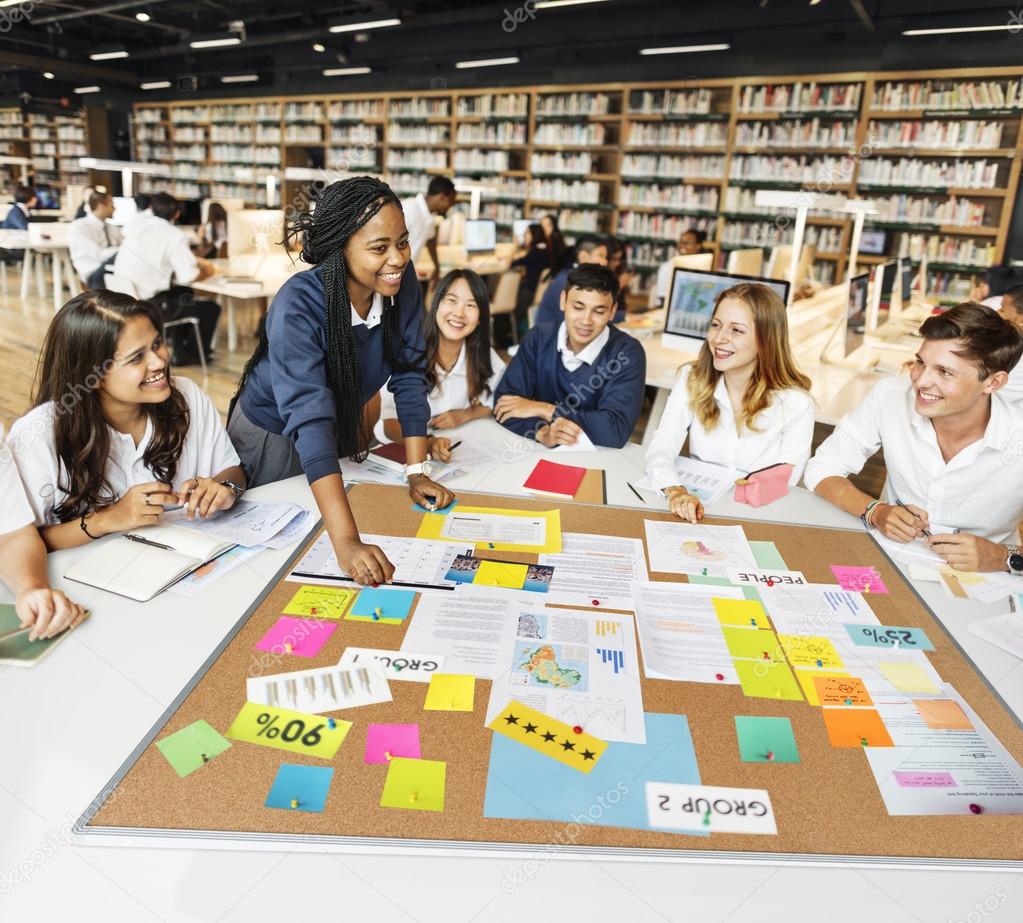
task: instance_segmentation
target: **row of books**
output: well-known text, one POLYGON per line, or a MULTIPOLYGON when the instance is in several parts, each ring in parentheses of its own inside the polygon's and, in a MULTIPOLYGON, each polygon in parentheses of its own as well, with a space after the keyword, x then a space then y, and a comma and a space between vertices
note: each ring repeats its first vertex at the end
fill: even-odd
POLYGON ((537 116, 562 116, 605 115, 610 112, 610 96, 606 93, 576 92, 541 96, 537 98, 537 116))
POLYGON ((447 145, 449 137, 447 125, 428 125, 401 123, 389 123, 387 137, 389 142, 402 143, 414 143, 436 145, 447 145))
POLYGON ((719 198, 718 187, 703 185, 698 186, 677 184, 665 185, 648 184, 632 185, 625 184, 620 187, 618 205, 624 208, 631 206, 654 207, 708 211, 717 211, 719 198))
POLYGON ((448 154, 446 150, 434 148, 424 149, 392 150, 388 152, 388 166, 392 168, 431 170, 445 170, 448 166, 448 154))
POLYGON ((461 170, 501 172, 509 170, 509 152, 502 150, 484 150, 468 148, 455 151, 454 164, 456 171, 461 170))
POLYGON ((1004 122, 995 120, 878 120, 871 122, 869 131, 870 143, 878 147, 963 148, 997 148, 1001 146, 1004 122))
POLYGON ((863 159, 860 165, 859 182, 879 185, 968 188, 995 188, 998 183, 1000 166, 998 162, 985 159, 964 159, 933 161, 914 158, 901 158, 897 160, 878 157, 863 159))
POLYGON ((491 144, 524 145, 526 141, 526 124, 522 122, 497 122, 493 123, 463 123, 458 126, 456 141, 461 144, 491 144))
POLYGON ((823 110, 858 110, 863 84, 849 83, 822 84, 815 81, 803 83, 754 86, 749 85, 744 87, 739 99, 739 112, 761 112, 794 110, 801 111, 818 109, 823 110))
POLYGON ((596 205, 600 200, 600 184, 594 181, 577 180, 569 181, 558 179, 542 179, 532 179, 531 190, 531 198, 535 200, 559 202, 576 205, 596 205))
POLYGON ((690 178, 722 179, 725 171, 725 157, 718 155, 695 155, 687 156, 677 155, 627 154, 622 157, 621 174, 622 180, 651 177, 665 180, 690 178))
POLYGON ((691 90, 676 90, 670 89, 633 91, 629 98, 629 113, 650 115, 657 114, 675 115, 698 114, 706 114, 712 112, 713 94, 709 89, 702 88, 691 90))
MULTIPOLYGON (((585 233, 596 234, 600 232, 599 213, 593 211, 564 208, 558 211, 558 223, 561 230, 566 233, 585 233)), ((530 211, 530 217, 538 221, 542 215, 547 213, 548 209, 541 207, 533 207, 530 211)))
POLYGON ((983 242, 974 238, 915 233, 900 233, 898 248, 898 255, 919 262, 925 254, 930 263, 948 263, 985 269, 995 263, 996 247, 993 242, 983 242))
POLYGON ((281 106, 278 102, 248 105, 215 105, 210 108, 209 117, 212 122, 218 122, 231 123, 248 121, 253 122, 276 122, 281 120, 281 106))
POLYGON ((709 231, 713 226, 716 219, 708 217, 696 219, 684 216, 637 212, 625 210, 619 213, 617 232, 623 236, 631 236, 657 238, 668 241, 677 241, 683 232, 694 227, 709 231))
POLYGON ((519 94, 486 94, 478 96, 464 97, 459 97, 456 110, 459 117, 477 117, 488 118, 498 116, 502 116, 514 118, 523 118, 528 115, 529 94, 521 93, 519 94))
POLYGON ((601 123, 572 123, 568 124, 550 123, 543 123, 537 126, 533 140, 533 144, 544 145, 570 145, 581 146, 586 145, 599 146, 607 143, 607 128, 601 123))
POLYGON ((592 156, 588 153, 574 153, 534 152, 531 157, 531 171, 537 173, 560 173, 570 175, 585 175, 592 172, 592 156))
POLYGON ((380 126, 357 124, 333 124, 330 131, 329 140, 333 143, 371 146, 380 143, 380 126))
POLYGON ((847 158, 831 156, 789 155, 735 155, 730 162, 730 178, 737 179, 793 182, 846 183, 850 181, 853 162, 847 158))
POLYGON ((388 109, 388 116, 396 118, 442 118, 450 116, 450 105, 448 100, 443 98, 415 98, 403 100, 392 100, 388 109))
POLYGON ((814 148, 849 148, 856 143, 855 124, 852 120, 827 121, 816 117, 811 119, 796 119, 771 122, 750 121, 739 123, 736 127, 734 144, 738 146, 814 148))
POLYGON ((500 224, 509 224, 523 217, 521 206, 510 203, 503 203, 490 202, 482 205, 480 211, 480 217, 494 220, 500 224))
POLYGON ((1002 80, 970 81, 935 80, 897 82, 888 82, 875 86, 872 105, 875 109, 886 110, 918 109, 951 110, 986 108, 1016 108, 1023 104, 1023 78, 1011 78, 1002 80))
POLYGON ((726 123, 721 122, 663 123, 630 123, 625 146, 704 147, 722 147, 727 143, 728 127, 726 123))
POLYGON ((866 199, 878 209, 878 213, 872 217, 874 221, 944 225, 960 227, 983 227, 986 210, 985 204, 966 198, 961 198, 953 195, 946 199, 936 199, 898 194, 887 197, 871 198, 866 199))
MULTIPOLYGON (((756 205, 756 191, 752 189, 741 187, 730 186, 726 188, 724 210, 743 213, 768 214, 774 215, 779 213, 777 207, 756 205)), ((842 213, 823 208, 813 206, 813 196, 807 195, 807 201, 811 215, 841 218, 847 217, 842 213)))
POLYGON ((285 131, 285 141, 289 143, 310 144, 318 144, 323 142, 323 129, 321 125, 305 124, 287 124, 285 131))

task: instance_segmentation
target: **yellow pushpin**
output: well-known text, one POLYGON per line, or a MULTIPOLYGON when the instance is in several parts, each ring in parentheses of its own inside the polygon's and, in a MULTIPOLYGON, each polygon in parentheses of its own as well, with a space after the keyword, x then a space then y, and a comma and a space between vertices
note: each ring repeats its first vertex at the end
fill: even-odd
POLYGON ((289 654, 293 653, 294 647, 291 642, 286 642, 284 646, 285 652, 289 654))
POLYGON ((389 761, 392 759, 392 755, 391 755, 390 751, 385 751, 384 754, 386 760, 389 761))
POLYGON ((290 803, 292 809, 297 809, 299 806, 299 800, 297 799, 292 799, 290 803))
POLYGON ((417 794, 418 793, 414 792, 410 794, 410 800, 409 798, 410 803, 415 803, 417 800, 417 794))

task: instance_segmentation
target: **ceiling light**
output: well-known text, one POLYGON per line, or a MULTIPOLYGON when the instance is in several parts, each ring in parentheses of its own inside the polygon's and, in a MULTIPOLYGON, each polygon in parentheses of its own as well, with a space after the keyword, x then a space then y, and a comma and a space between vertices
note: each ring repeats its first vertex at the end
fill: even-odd
POLYGON ((82 87, 78 87, 74 89, 75 93, 80 95, 93 93, 101 91, 101 87, 97 86, 84 86, 82 87))
POLYGON ((821 1, 822 0, 809 0, 809 4, 810 6, 814 6, 818 5, 821 1))
POLYGON ((1006 31, 1013 32, 1018 31, 1020 27, 1018 22, 1012 21, 999 25, 952 27, 903 30, 902 35, 907 36, 913 36, 947 34, 978 32, 1006 31))
POLYGON ((548 9, 600 2, 606 2, 606 0, 541 0, 533 5, 538 9, 548 9))
POLYGON ((55 79, 55 75, 51 72, 47 71, 48 72, 43 72, 42 76, 46 79, 51 80, 55 79))
POLYGON ((326 46, 321 43, 314 43, 312 47, 315 52, 322 53, 326 52, 326 46))
POLYGON ((401 19, 397 18, 390 18, 378 20, 358 22, 342 23, 332 25, 328 28, 331 33, 341 33, 367 30, 401 25, 401 19))
POLYGON ((328 77, 366 74, 371 73, 371 67, 347 67, 343 68, 329 68, 322 71, 323 75, 328 77))
POLYGON ((662 55, 669 54, 692 53, 727 50, 731 47, 729 43, 716 43, 714 44, 690 45, 645 48, 640 50, 641 55, 662 55))
POLYGON ((455 63, 456 69, 467 69, 472 68, 515 64, 520 62, 520 58, 516 56, 496 58, 462 61, 455 63))
POLYGON ((259 80, 259 76, 255 74, 245 74, 241 75, 233 75, 223 76, 220 78, 221 82, 226 84, 235 83, 240 83, 255 82, 259 80))
POLYGON ((140 83, 140 88, 143 90, 147 90, 166 89, 171 87, 171 81, 156 81, 152 82, 140 83))
POLYGON ((220 34, 218 35, 210 35, 198 37, 190 42, 191 49, 204 49, 240 45, 242 41, 241 37, 236 34, 220 34))
POLYGON ((150 21, 151 17, 149 13, 144 11, 140 11, 135 14, 135 17, 139 22, 146 23, 150 21))
POLYGON ((126 58, 129 56, 128 51, 123 49, 111 49, 109 50, 90 53, 89 58, 94 61, 99 61, 126 58))

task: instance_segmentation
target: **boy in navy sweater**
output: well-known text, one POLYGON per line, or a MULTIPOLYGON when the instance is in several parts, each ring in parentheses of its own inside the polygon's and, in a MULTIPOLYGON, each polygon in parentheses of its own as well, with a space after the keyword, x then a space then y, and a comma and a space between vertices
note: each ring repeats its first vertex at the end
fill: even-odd
POLYGON ((594 444, 619 448, 626 444, 641 412, 645 382, 645 354, 638 340, 610 325, 619 288, 615 274, 606 267, 591 263, 577 266, 569 275, 561 300, 562 322, 541 322, 528 332, 495 392, 495 416, 500 423, 517 434, 533 438, 547 446, 575 444, 584 432, 594 444))

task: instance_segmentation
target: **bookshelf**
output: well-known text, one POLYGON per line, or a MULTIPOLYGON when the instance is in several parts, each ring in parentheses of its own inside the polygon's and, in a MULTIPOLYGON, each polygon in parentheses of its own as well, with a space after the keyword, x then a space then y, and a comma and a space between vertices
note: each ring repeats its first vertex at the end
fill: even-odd
MULTIPOLYGON (((481 191, 481 216, 497 220, 500 239, 510 239, 512 221, 554 213, 567 236, 593 231, 626 238, 639 289, 648 286, 659 264, 670 256, 680 231, 693 227, 704 230, 724 259, 731 248, 771 247, 791 240, 792 224, 754 205, 760 188, 802 189, 869 199, 880 209, 868 226, 889 232, 885 256, 861 256, 862 265, 901 255, 917 260, 926 252, 935 290, 955 292, 1003 254, 1023 156, 1023 68, 981 68, 968 71, 860 73, 648 83, 520 87, 135 104, 133 126, 136 159, 168 164, 175 194, 241 197, 253 205, 265 205, 265 175, 297 167, 378 174, 402 197, 425 191, 424 173, 444 174, 481 191)), ((824 283, 845 277, 850 218, 811 209, 806 240, 817 248, 813 274, 824 283)), ((300 202, 307 183, 284 183, 282 203, 300 202)))

